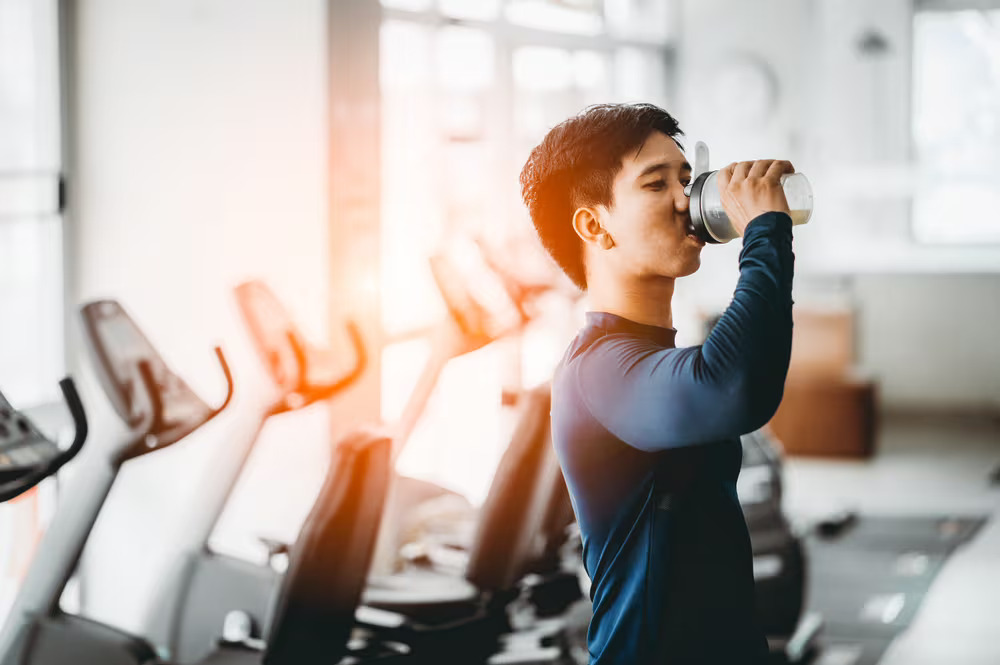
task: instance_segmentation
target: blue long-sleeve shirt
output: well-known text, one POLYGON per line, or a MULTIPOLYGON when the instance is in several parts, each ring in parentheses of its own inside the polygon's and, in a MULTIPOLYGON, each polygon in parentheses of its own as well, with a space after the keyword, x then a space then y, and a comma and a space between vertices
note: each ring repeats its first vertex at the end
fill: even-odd
POLYGON ((752 220, 745 232, 739 262, 740 274, 733 300, 702 346, 674 348, 675 329, 640 324, 609 313, 591 312, 557 368, 553 382, 552 426, 554 445, 565 476, 583 538, 584 565, 592 581, 593 616, 587 638, 592 665, 713 664, 739 665, 765 662, 768 644, 754 617, 754 582, 749 534, 735 489, 743 455, 739 437, 764 425, 772 417, 781 399, 791 351, 793 254, 790 216, 769 212, 752 220))

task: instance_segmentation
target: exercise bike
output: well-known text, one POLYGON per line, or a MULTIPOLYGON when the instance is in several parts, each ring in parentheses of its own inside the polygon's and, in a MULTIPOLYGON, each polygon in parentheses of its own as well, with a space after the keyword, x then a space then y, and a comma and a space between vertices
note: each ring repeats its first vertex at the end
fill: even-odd
POLYGON ((60 381, 59 385, 74 424, 75 432, 72 443, 65 451, 40 431, 27 416, 18 412, 0 392, 0 502, 5 502, 15 498, 31 489, 46 478, 53 475, 80 453, 87 438, 88 426, 85 412, 72 379, 67 377, 60 381))
POLYGON ((221 407, 211 409, 164 362, 118 303, 109 300, 86 304, 81 310, 87 344, 101 383, 124 424, 124 431, 101 443, 90 445, 40 544, 0 636, 0 663, 7 665, 74 663, 96 664, 139 663, 155 660, 155 652, 146 641, 94 621, 62 612, 59 603, 64 588, 74 572, 93 526, 123 464, 172 445, 214 418, 228 405, 233 393, 232 379, 222 350, 216 347, 216 354, 227 383, 227 395, 221 407))

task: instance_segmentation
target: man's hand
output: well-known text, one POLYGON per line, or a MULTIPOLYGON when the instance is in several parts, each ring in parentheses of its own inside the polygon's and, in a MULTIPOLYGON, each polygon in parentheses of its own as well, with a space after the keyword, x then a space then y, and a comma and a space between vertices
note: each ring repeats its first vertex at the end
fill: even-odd
POLYGON ((747 225, 756 217, 767 212, 790 212, 780 180, 781 176, 787 173, 794 173, 794 168, 789 161, 781 160, 756 160, 758 161, 733 163, 720 170, 718 177, 718 184, 722 205, 737 231, 743 236, 747 225))

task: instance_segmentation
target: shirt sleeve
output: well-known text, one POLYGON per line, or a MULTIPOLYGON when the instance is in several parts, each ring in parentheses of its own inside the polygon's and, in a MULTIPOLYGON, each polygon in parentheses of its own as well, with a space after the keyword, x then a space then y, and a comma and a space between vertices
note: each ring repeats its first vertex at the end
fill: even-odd
POLYGON ((787 214, 774 212, 757 217, 747 226, 739 259, 740 274, 732 301, 702 346, 666 349, 652 341, 626 334, 611 333, 599 339, 578 359, 577 374, 581 395, 589 411, 608 431, 631 446, 649 452, 733 438, 757 429, 771 420, 781 400, 791 352, 793 255, 791 221, 787 214))

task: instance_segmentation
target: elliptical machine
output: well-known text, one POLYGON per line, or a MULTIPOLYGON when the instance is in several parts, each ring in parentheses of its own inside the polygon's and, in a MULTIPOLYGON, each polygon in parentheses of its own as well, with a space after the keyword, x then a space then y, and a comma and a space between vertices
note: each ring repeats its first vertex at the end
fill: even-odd
POLYGON ((215 352, 227 382, 227 395, 222 405, 213 409, 200 399, 181 378, 174 374, 118 303, 106 300, 89 303, 81 309, 86 341, 99 379, 127 430, 101 446, 91 445, 60 504, 39 548, 0 635, 0 663, 7 665, 70 663, 134 664, 155 660, 154 650, 143 640, 94 621, 61 612, 59 599, 76 566, 95 522, 121 468, 127 461, 172 445, 215 417, 228 405, 233 393, 232 377, 222 351, 217 347, 215 352))

